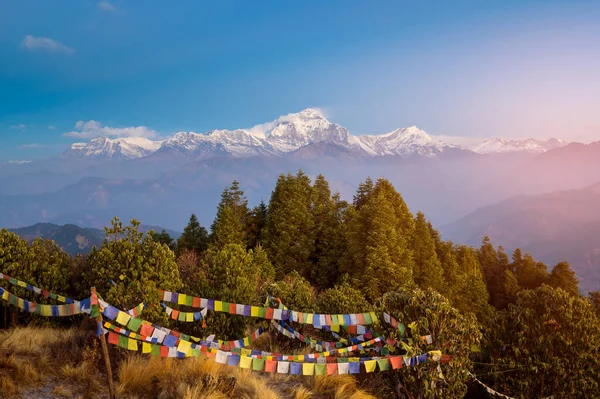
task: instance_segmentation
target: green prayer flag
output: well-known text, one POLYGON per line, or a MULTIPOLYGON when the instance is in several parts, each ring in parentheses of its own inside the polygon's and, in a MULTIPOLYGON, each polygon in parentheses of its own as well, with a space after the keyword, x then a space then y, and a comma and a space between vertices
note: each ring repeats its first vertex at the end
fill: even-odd
POLYGON ((371 315, 368 313, 363 313, 363 317, 366 325, 372 324, 372 322, 371 315))
POLYGON ((388 359, 378 359, 377 362, 378 366, 380 371, 388 371, 390 368, 390 364, 388 359))
POLYGON ((138 332, 141 326, 142 322, 142 320, 138 318, 131 318, 128 324, 127 323, 127 327, 130 331, 137 332, 138 332))
POLYGON ((127 349, 128 347, 128 338, 122 335, 119 335, 118 338, 118 346, 127 349))
POLYGON ((194 297, 190 295, 187 295, 186 297, 186 301, 185 305, 188 306, 193 306, 193 301, 194 297))
POLYGON ((403 323, 399 323, 398 326, 398 328, 402 337, 403 336, 405 335, 405 327, 403 323))
POLYGON ((315 375, 326 375, 326 370, 327 364, 316 364, 315 367, 315 375))
POLYGON ((154 356, 160 357, 160 346, 155 344, 152 344, 152 346, 151 355, 154 356))
POLYGON ((266 308, 262 307, 261 306, 258 310, 258 316, 261 318, 265 318, 266 316, 266 308))
POLYGON ((230 313, 229 312, 230 305, 229 302, 222 302, 222 312, 230 313))
POLYGON ((186 313, 184 312, 179 312, 178 318, 178 322, 179 321, 185 322, 186 320, 186 313))
POLYGON ((254 358, 252 364, 252 369, 255 371, 263 371, 265 366, 265 361, 264 359, 260 359, 254 358))

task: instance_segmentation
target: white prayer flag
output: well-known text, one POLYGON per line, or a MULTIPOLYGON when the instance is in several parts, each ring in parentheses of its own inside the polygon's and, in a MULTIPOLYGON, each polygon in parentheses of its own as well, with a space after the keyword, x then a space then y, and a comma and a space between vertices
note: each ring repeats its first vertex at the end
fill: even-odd
POLYGON ((288 374, 289 372, 290 364, 289 362, 279 361, 277 365, 277 373, 282 374, 288 374))

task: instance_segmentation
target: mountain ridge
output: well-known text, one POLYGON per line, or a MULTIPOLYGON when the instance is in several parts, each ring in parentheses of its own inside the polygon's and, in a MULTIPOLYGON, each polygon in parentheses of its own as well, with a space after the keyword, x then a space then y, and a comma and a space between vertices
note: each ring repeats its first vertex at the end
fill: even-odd
POLYGON ((564 141, 556 139, 542 140, 529 139, 511 140, 496 138, 486 140, 475 146, 468 147, 451 144, 430 135, 415 126, 395 129, 387 133, 376 135, 352 135, 345 127, 327 120, 319 110, 309 108, 296 113, 282 116, 273 121, 247 129, 222 130, 216 129, 206 133, 186 132, 179 132, 166 139, 154 141, 139 137, 110 139, 106 137, 96 138, 87 143, 75 143, 62 154, 63 158, 83 159, 87 158, 104 159, 129 160, 144 158, 157 154, 168 154, 175 157, 204 158, 216 155, 229 155, 235 157, 244 157, 261 155, 284 156, 310 144, 321 143, 338 145, 349 150, 356 156, 372 157, 392 155, 403 156, 415 155, 433 157, 449 150, 487 154, 522 151, 538 154, 568 144, 564 141))

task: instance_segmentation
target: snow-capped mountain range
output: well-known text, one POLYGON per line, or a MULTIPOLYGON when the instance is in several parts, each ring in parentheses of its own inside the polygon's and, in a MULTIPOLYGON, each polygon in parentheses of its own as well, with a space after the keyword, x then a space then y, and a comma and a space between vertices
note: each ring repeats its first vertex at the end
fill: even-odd
POLYGON ((484 154, 524 151, 532 153, 541 153, 568 143, 555 139, 544 141, 532 139, 515 140, 493 139, 486 140, 470 148, 449 144, 434 137, 414 126, 395 130, 386 134, 376 135, 353 135, 345 128, 329 121, 318 110, 309 108, 297 113, 283 116, 271 122, 248 129, 224 130, 214 130, 204 134, 189 132, 180 132, 164 140, 154 141, 139 137, 110 139, 105 137, 96 138, 86 143, 74 143, 61 157, 71 159, 106 159, 129 160, 147 157, 157 154, 168 154, 193 158, 220 155, 227 155, 235 157, 247 157, 261 155, 282 156, 312 144, 324 143, 337 146, 357 156, 416 155, 431 157, 441 154, 450 149, 469 151, 484 154))

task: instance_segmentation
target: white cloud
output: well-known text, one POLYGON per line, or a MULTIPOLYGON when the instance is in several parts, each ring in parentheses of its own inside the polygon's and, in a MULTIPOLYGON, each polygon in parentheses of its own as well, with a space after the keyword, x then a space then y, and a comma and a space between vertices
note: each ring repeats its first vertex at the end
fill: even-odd
POLYGON ((59 53, 71 54, 75 52, 75 50, 65 45, 50 38, 42 37, 37 37, 30 35, 24 37, 21 43, 21 47, 25 48, 29 50, 44 50, 52 52, 59 53))
MULTIPOLYGON (((259 124, 247 129, 249 131, 253 134, 257 136, 264 136, 272 130, 279 124, 283 122, 287 122, 297 120, 299 112, 281 116, 275 120, 267 123, 259 124)), ((307 111, 313 111, 317 114, 326 119, 326 114, 324 108, 310 108, 300 112, 301 113, 307 111)))
POLYGON ((86 121, 78 121, 75 125, 75 130, 70 132, 64 133, 64 137, 68 137, 82 139, 87 139, 99 137, 143 137, 149 139, 153 139, 159 137, 156 131, 143 126, 134 127, 116 128, 104 126, 99 122, 92 120, 86 121))
POLYGON ((105 0, 103 0, 99 2, 98 1, 97 5, 100 10, 108 12, 117 12, 117 8, 112 4, 105 0))
POLYGON ((32 163, 28 160, 8 160, 10 161, 0 162, 0 165, 5 165, 15 164, 19 165, 32 163))
POLYGON ((40 148, 45 146, 38 143, 32 143, 30 144, 24 144, 19 146, 18 148, 21 149, 27 149, 40 148))
POLYGON ((12 125, 11 124, 10 129, 15 130, 22 130, 26 129, 26 125, 24 124, 19 124, 17 125, 12 125))

